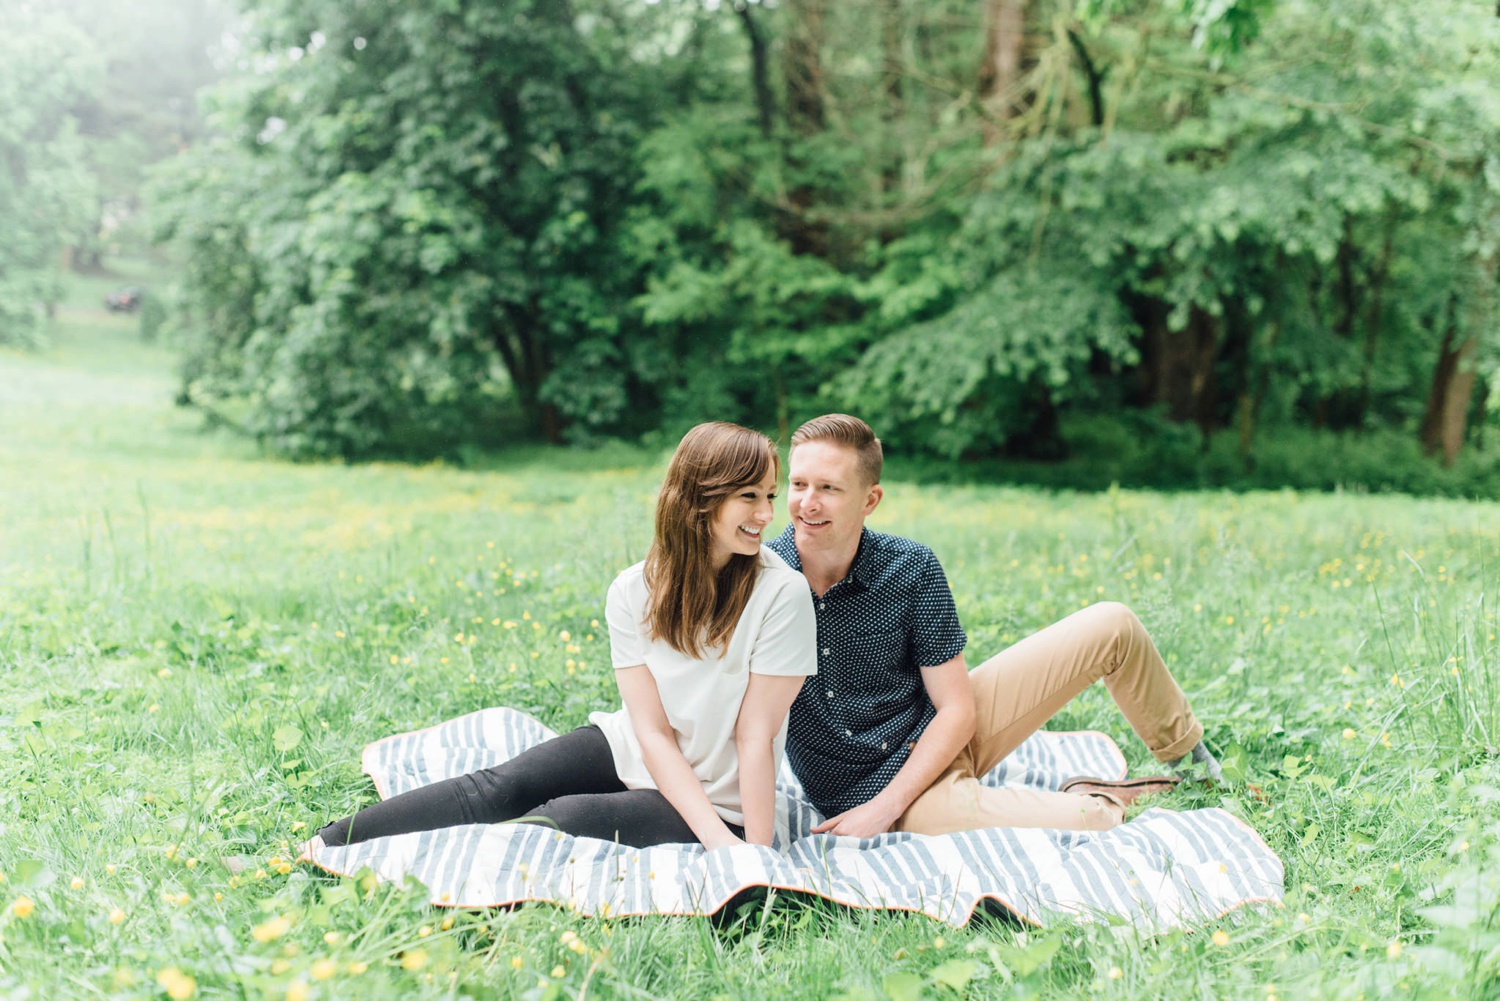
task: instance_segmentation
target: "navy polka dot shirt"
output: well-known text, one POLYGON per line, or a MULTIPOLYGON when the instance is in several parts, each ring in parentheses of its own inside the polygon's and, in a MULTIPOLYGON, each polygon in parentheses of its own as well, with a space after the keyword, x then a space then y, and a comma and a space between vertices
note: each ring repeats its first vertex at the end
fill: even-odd
MULTIPOLYGON (((828 818, 872 799, 890 782, 935 714, 919 668, 944 664, 963 651, 966 641, 944 573, 932 550, 915 542, 865 529, 848 575, 819 598, 814 594, 818 641, 818 674, 808 678, 790 711, 786 753, 811 802, 828 818)), ((802 571, 791 525, 768 545, 794 569, 802 571)))

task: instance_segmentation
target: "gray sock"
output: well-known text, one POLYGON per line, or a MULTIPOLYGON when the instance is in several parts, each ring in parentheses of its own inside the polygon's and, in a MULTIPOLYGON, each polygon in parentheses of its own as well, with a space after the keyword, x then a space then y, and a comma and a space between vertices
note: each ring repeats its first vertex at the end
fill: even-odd
POLYGON ((1172 770, 1185 776, 1194 775, 1222 782, 1222 771, 1219 763, 1203 742, 1201 738, 1188 754, 1167 764, 1172 770))

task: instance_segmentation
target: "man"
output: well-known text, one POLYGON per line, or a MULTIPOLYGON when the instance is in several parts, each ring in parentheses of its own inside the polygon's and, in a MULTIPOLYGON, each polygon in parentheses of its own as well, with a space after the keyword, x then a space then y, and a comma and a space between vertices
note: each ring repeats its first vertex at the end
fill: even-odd
POLYGON ((881 443, 859 418, 834 413, 808 421, 792 437, 788 501, 791 525, 768 545, 807 578, 813 593, 818 629, 818 674, 807 681, 789 713, 787 756, 812 802, 828 819, 813 832, 866 837, 891 830, 933 834, 993 826, 1107 830, 1123 821, 1125 807, 1137 796, 1171 787, 1176 777, 1126 781, 1076 779, 1057 791, 988 788, 978 780, 1082 690, 1102 678, 1127 719, 1159 760, 1219 779, 1219 766, 1202 742, 1203 730, 1138 619, 1120 603, 1094 604, 1003 651, 970 673, 963 654, 966 641, 943 570, 930 550, 914 542, 865 529, 864 522, 880 503, 881 443))

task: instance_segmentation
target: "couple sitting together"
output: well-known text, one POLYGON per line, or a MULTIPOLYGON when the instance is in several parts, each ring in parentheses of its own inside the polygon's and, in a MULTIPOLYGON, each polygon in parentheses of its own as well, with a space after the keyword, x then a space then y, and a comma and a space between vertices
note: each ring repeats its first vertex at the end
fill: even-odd
POLYGON ((1100 679, 1157 760, 1218 779, 1219 767, 1202 742, 1203 730, 1139 620, 1120 603, 1094 604, 995 655, 971 672, 963 656, 966 641, 944 573, 928 547, 863 527, 881 500, 881 444, 867 424, 844 414, 808 421, 791 439, 787 530, 763 546, 781 468, 774 444, 760 433, 726 423, 701 424, 684 437, 672 459, 656 505, 655 534, 645 560, 617 576, 606 599, 612 661, 624 708, 591 714, 589 725, 548 740, 497 766, 406 792, 323 827, 316 836, 329 847, 447 826, 535 820, 567 832, 637 847, 695 841, 710 849, 742 843, 771 845, 779 758, 785 752, 809 799, 827 819, 813 831, 867 838, 890 830, 931 834, 998 826, 1103 830, 1123 822, 1126 806, 1141 793, 1167 789, 1177 777, 1116 781, 1079 777, 1056 791, 984 787, 979 780, 1083 689, 1100 679))

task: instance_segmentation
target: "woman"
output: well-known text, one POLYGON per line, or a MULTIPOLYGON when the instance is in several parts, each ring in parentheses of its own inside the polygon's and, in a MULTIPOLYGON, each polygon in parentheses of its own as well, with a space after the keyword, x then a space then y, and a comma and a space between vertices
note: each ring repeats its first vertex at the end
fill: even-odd
POLYGON ((325 845, 345 845, 382 836, 467 824, 523 820, 550 821, 569 834, 599 838, 637 847, 695 840, 709 849, 740 843, 771 844, 774 816, 774 784, 785 741, 785 719, 804 678, 816 672, 816 625, 806 580, 760 543, 769 522, 780 464, 769 438, 726 422, 692 428, 674 452, 656 507, 654 538, 645 561, 622 572, 609 589, 606 605, 615 675, 625 708, 590 715, 590 724, 532 748, 503 764, 406 792, 321 828, 316 837, 325 845))

